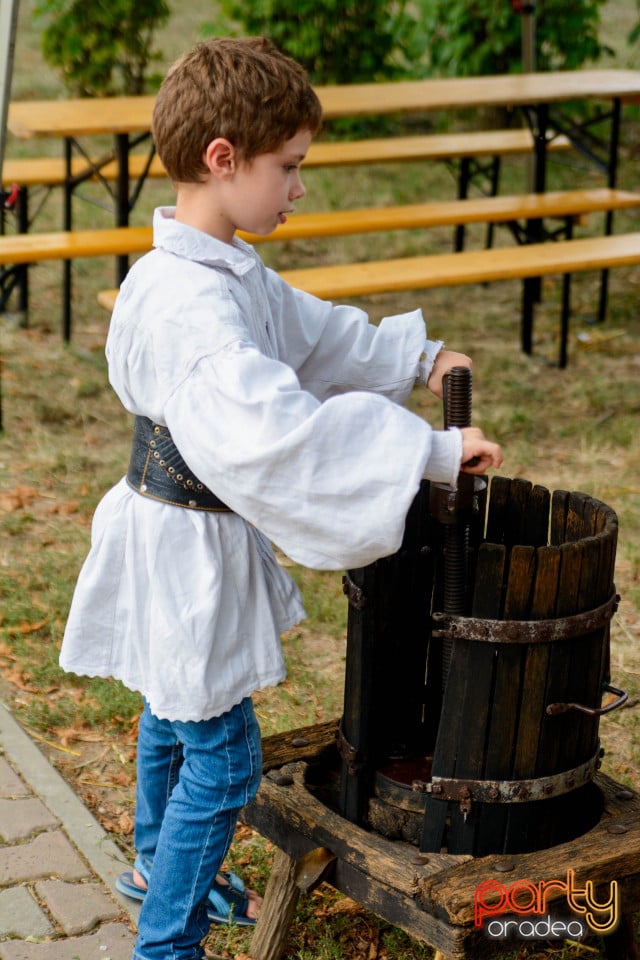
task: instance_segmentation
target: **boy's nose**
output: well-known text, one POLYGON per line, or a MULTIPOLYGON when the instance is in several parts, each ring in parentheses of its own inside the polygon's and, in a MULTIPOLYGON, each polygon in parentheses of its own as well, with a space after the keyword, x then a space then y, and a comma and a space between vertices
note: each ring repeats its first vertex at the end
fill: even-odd
POLYGON ((303 184, 301 178, 298 176, 294 182, 291 189, 290 198, 293 200, 297 200, 302 198, 306 193, 306 189, 303 184))

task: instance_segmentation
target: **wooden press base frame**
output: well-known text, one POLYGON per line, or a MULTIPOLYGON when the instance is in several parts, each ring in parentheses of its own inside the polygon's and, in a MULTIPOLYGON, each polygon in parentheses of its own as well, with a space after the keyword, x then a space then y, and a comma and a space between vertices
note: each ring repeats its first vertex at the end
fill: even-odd
POLYGON ((263 742, 265 776, 256 800, 243 812, 242 819, 277 846, 278 850, 249 952, 253 960, 278 960, 284 950, 300 893, 308 891, 323 879, 383 919, 436 949, 436 960, 490 957, 516 949, 518 941, 493 942, 472 925, 475 887, 489 879, 496 879, 508 886, 518 880, 541 881, 566 879, 567 869, 573 869, 581 888, 588 879, 608 892, 612 880, 619 884, 621 921, 615 932, 601 939, 608 960, 636 960, 640 957, 633 933, 632 913, 640 910, 640 798, 602 774, 595 779, 605 797, 604 812, 597 826, 579 838, 541 851, 474 858, 465 855, 421 854, 416 847, 358 828, 321 802, 306 785, 307 765, 332 749, 338 722, 331 722, 266 738, 263 742))

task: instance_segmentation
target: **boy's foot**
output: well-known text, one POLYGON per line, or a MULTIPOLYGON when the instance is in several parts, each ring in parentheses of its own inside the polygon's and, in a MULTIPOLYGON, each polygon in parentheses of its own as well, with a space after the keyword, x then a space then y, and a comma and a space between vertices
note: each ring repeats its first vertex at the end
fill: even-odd
MULTIPOLYGON (((254 925, 257 919, 262 899, 257 892, 246 888, 240 877, 230 872, 218 873, 207 902, 207 913, 211 923, 246 925, 254 925)), ((128 871, 118 876, 115 886, 120 892, 132 899, 143 901, 147 890, 147 881, 135 867, 132 871, 128 871)))

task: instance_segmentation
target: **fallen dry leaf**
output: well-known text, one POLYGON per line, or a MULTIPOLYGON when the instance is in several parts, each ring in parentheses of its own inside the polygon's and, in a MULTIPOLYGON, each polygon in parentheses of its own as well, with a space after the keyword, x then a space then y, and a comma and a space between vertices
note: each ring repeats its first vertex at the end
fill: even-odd
POLYGON ((19 624, 7 626, 4 628, 10 636, 25 635, 36 632, 48 623, 48 617, 46 617, 41 620, 34 622, 23 622, 19 624))
POLYGON ((79 508, 79 500, 69 500, 67 501, 62 501, 54 504, 48 509, 47 513, 50 515, 54 515, 67 516, 78 512, 79 508))
POLYGON ((13 490, 0 494, 0 509, 4 512, 13 512, 19 509, 22 509, 30 505, 39 495, 38 491, 32 487, 18 485, 13 490))
POLYGON ((362 912, 363 909, 361 905, 354 900, 348 897, 344 897, 339 899, 334 903, 326 908, 324 912, 327 915, 332 915, 348 913, 355 913, 362 912))
POLYGON ((134 828, 134 821, 130 814, 126 813, 122 813, 118 819, 118 824, 121 835, 129 835, 133 834, 134 828))
POLYGON ((29 684, 25 677, 23 671, 17 668, 18 669, 10 669, 3 674, 4 678, 19 689, 29 693, 37 693, 39 692, 37 688, 29 684))

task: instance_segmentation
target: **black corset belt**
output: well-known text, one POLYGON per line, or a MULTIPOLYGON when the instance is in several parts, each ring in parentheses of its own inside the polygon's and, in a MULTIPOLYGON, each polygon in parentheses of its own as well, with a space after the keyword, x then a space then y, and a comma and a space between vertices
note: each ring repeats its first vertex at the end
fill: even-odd
POLYGON ((137 416, 135 420, 131 457, 127 477, 128 484, 140 494, 155 500, 178 506, 208 511, 230 512, 230 508, 226 505, 199 480, 188 467, 174 443, 167 427, 153 422, 148 418, 137 416))

